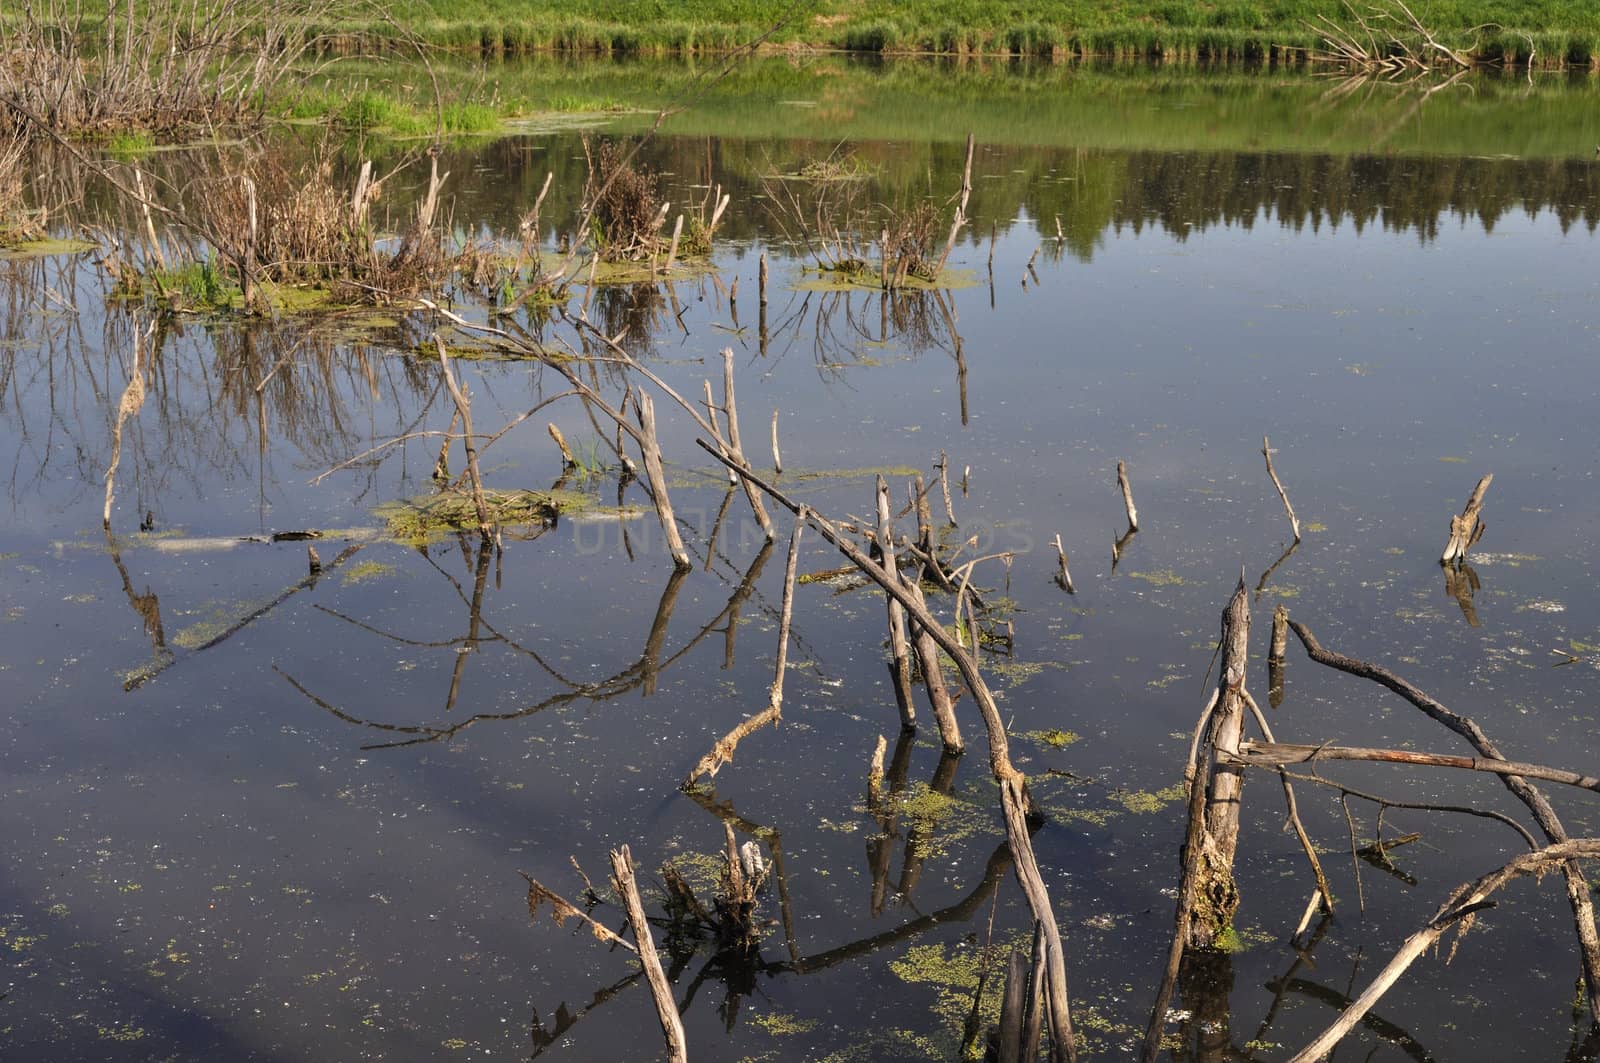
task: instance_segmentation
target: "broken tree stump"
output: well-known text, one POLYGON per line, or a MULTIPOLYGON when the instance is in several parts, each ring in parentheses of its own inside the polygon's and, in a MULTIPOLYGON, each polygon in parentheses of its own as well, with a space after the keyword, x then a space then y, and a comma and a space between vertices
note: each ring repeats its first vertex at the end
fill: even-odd
POLYGON ((1465 560, 1468 550, 1480 540, 1486 528, 1480 517, 1484 496, 1494 476, 1491 472, 1482 477, 1471 494, 1461 515, 1451 517, 1450 537, 1441 556, 1440 563, 1446 565, 1465 560))

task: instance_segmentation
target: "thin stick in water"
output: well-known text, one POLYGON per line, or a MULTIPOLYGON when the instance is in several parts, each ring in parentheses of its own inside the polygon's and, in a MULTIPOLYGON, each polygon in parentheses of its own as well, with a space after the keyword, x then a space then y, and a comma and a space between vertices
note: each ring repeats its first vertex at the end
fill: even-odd
POLYGON ((1268 439, 1264 434, 1262 451, 1265 461, 1268 474, 1279 495, 1291 523, 1294 541, 1298 543, 1301 539, 1300 526, 1287 494, 1273 466, 1272 457, 1273 451, 1270 447, 1268 439))

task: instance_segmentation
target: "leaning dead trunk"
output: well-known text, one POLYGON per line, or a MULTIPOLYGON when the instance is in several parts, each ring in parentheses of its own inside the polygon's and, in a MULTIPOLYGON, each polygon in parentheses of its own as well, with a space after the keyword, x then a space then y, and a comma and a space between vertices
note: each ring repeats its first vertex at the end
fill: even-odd
POLYGON ((1240 900, 1232 873, 1237 844, 1243 776, 1240 766, 1225 759, 1237 757, 1242 736, 1246 699, 1244 691, 1250 618, 1247 592, 1242 577, 1223 615, 1221 679, 1204 746, 1210 751, 1210 768, 1198 852, 1185 855, 1193 867, 1193 878, 1188 888, 1194 901, 1186 931, 1189 947, 1212 947, 1231 924, 1240 900))

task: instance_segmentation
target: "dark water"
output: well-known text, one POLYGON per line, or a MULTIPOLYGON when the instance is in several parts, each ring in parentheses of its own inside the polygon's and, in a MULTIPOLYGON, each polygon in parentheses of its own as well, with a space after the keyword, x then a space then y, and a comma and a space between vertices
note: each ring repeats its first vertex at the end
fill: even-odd
MULTIPOLYGON (((581 931, 528 920, 522 871, 574 899, 625 842, 646 876, 673 860, 704 890, 725 819, 782 860, 758 966, 733 970, 693 943, 668 955, 694 1059, 953 1058, 983 966, 1027 932, 971 704, 957 703, 970 753, 943 762, 931 726, 897 746, 879 595, 835 580, 798 588, 782 727, 748 737, 711 792, 681 793, 682 777, 720 734, 766 703, 781 589, 783 542, 767 550, 738 497, 710 543, 726 484, 701 457, 689 418, 658 400, 669 478, 696 567, 676 577, 652 519, 569 519, 484 554, 473 536, 415 547, 384 538, 379 505, 427 493, 438 441, 421 437, 314 484, 318 474, 393 437, 449 424, 436 364, 411 353, 435 323, 405 312, 251 325, 182 318, 161 335, 146 403, 125 429, 111 534, 101 530, 104 478, 136 327, 88 256, 3 261, 2 713, 1 1042, 14 1059, 649 1058, 660 1041, 634 965, 581 931), (880 733, 906 810, 887 830, 865 807, 867 760, 880 733), (308 584, 303 542, 233 542, 237 537, 326 528, 322 559, 361 549, 308 584)), ((1254 689, 1264 702, 1267 619, 1280 602, 1333 648, 1385 664, 1481 724, 1513 756, 1585 771, 1593 761, 1600 612, 1595 599, 1596 239, 1600 171, 1585 153, 1504 158, 1493 109, 1441 92, 1410 122, 1446 124, 1455 151, 1172 144, 1131 124, 1125 144, 978 140, 972 228, 951 259, 972 283, 941 292, 814 291, 762 202, 761 173, 853 152, 867 202, 944 201, 959 181, 960 133, 926 113, 922 136, 874 138, 848 122, 790 140, 778 111, 765 135, 667 127, 643 152, 675 202, 701 198, 707 172, 733 194, 716 276, 602 290, 590 314, 689 396, 733 348, 747 447, 765 465, 767 420, 780 407, 786 486, 828 515, 869 512, 872 470, 903 482, 947 451, 957 484, 949 542, 1016 554, 978 576, 1015 625, 1012 652, 985 654, 1019 760, 1049 818, 1033 840, 1064 929, 1076 1019, 1094 1057, 1125 1057, 1144 1027, 1165 952, 1183 822, 1172 792, 1205 691, 1219 612, 1241 571, 1255 589, 1254 689), (1454 583, 1437 566, 1451 514, 1488 471, 1487 536, 1454 583), (1259 455, 1264 433, 1307 533, 1296 551, 1259 455), (1114 468, 1127 461, 1143 529, 1111 560, 1123 521, 1114 468), (774 267, 764 341, 754 296, 761 250, 774 267), (1072 559, 1076 597, 1052 585, 1058 532, 1072 559)), ((1270 779, 1246 788, 1239 952, 1220 962, 1211 991, 1181 1000, 1181 1058, 1284 1058, 1321 1028, 1453 887, 1518 851, 1517 835, 1489 821, 1390 809, 1383 836, 1420 832, 1386 871, 1351 861, 1346 817, 1330 791, 1300 787, 1340 908, 1304 956, 1287 943, 1312 888, 1270 779)), ((1517 884, 1465 939, 1453 963, 1427 957, 1343 1049, 1361 1059, 1547 1059, 1567 1052, 1577 958, 1559 883, 1517 884)), ((450 148, 458 229, 509 230, 551 170, 550 236, 570 221, 583 180, 578 137, 560 132, 450 148)), ((1292 647, 1277 737, 1461 753, 1457 740, 1376 687, 1318 668, 1292 647)), ((491 486, 545 489, 562 475, 545 419, 598 464, 608 453, 579 407, 543 411, 484 455, 491 486)), ((1493 780, 1345 765, 1324 774, 1394 798, 1522 811, 1493 780)), ((461 362, 484 431, 564 388, 522 363, 461 362)), ((1161 104, 1232 129, 1246 121, 1203 79, 1159 83, 1161 104)), ((1538 87, 1544 109, 1592 113, 1592 86, 1538 87)), ((1551 794, 1574 837, 1595 829, 1588 794, 1551 794)), ((842 563, 813 537, 802 547, 803 574, 842 563)), ((1359 844, 1376 836, 1376 807, 1352 801, 1359 844)), ((615 504, 615 469, 575 486, 615 504)), ((1335 102, 1358 128, 1360 96, 1335 102)))

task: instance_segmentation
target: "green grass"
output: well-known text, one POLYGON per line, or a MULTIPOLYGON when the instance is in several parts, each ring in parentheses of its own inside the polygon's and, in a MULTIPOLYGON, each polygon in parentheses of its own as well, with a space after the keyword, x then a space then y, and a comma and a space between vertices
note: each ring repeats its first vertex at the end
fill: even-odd
POLYGON ((125 161, 141 157, 149 153, 155 146, 154 138, 146 131, 116 133, 107 139, 106 148, 109 153, 125 161))
MULTIPOLYGON (((1317 43, 1318 35, 1306 24, 1324 15, 1342 22, 1345 8, 1335 0, 1016 0, 1000 4, 971 0, 812 0, 798 4, 773 0, 421 0, 396 0, 392 8, 401 25, 431 43, 460 51, 499 54, 544 50, 662 54, 725 51, 760 37, 776 47, 794 44, 869 52, 934 52, 1218 60, 1264 59, 1317 43)), ((1600 6, 1584 0, 1417 0, 1411 7, 1427 26, 1483 57, 1588 65, 1600 54, 1600 6), (1488 23, 1505 28, 1469 32, 1488 23)), ((362 28, 381 35, 393 34, 392 28, 375 22, 362 28)))

